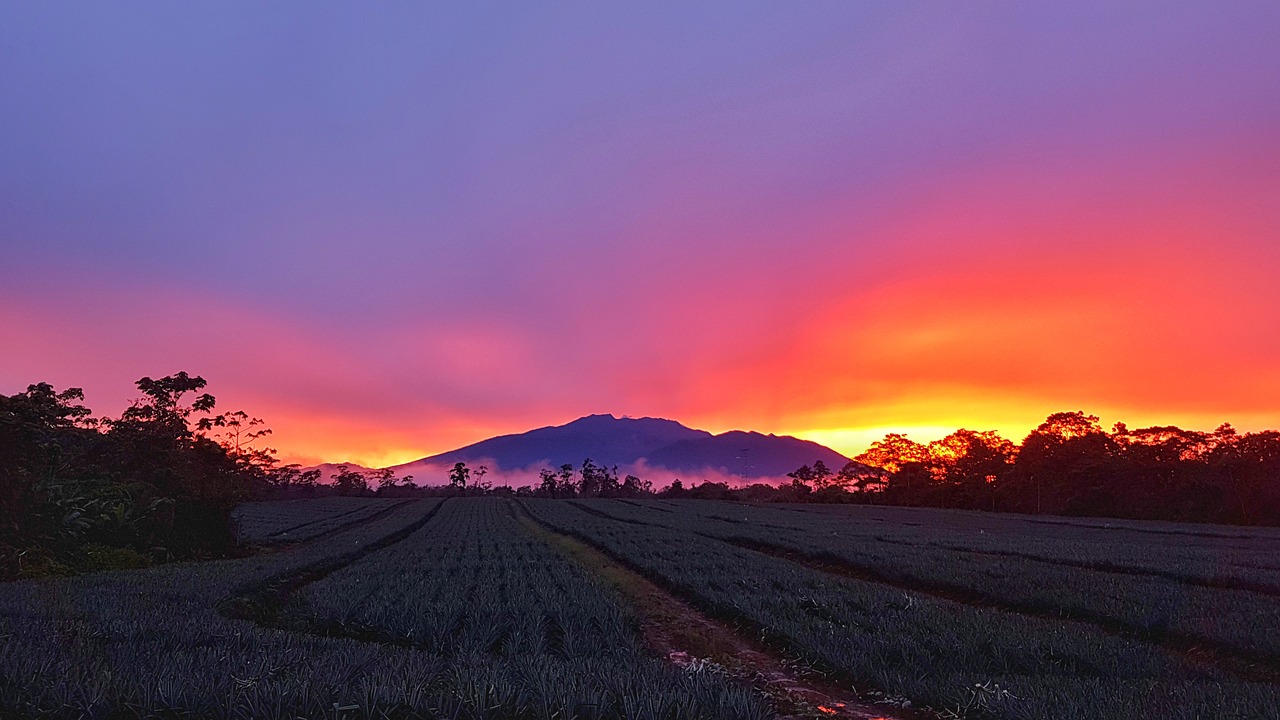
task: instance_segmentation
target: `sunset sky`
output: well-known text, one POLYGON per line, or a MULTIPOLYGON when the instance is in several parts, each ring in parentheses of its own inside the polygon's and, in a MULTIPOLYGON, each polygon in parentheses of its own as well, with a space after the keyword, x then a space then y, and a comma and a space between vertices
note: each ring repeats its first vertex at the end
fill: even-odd
POLYGON ((94 410, 116 416, 136 394, 133 380, 185 370, 206 377, 221 406, 266 418, 283 459, 388 465, 591 413, 666 417, 716 432, 737 428, 800 435, 853 455, 890 430, 927 441, 958 427, 998 430, 1017 441, 1052 411, 1086 409, 1107 424, 1280 427, 1280 2, 1217 3, 785 3, 402 3, 392 10, 318 3, 12 3, 0 13, 0 394, 37 382, 83 387, 94 410))

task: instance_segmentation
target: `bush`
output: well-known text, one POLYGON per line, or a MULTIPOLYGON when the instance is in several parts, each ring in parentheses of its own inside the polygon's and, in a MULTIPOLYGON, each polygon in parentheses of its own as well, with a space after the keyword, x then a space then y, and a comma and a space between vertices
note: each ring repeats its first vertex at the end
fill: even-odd
POLYGON ((40 579, 44 578, 68 576, 74 573, 73 569, 58 560, 54 553, 44 549, 32 547, 16 553, 18 579, 40 579))
POLYGON ((92 572, 143 568, 151 565, 150 558, 132 549, 92 544, 83 548, 81 556, 76 564, 76 569, 82 572, 92 572))

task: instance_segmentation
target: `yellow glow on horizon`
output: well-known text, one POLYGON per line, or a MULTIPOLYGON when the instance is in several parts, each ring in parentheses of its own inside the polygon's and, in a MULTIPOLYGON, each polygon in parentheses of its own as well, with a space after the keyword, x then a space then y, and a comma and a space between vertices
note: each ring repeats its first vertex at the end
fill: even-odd
MULTIPOLYGON (((1132 428, 1172 424, 1190 430, 1210 431, 1226 421, 1244 433, 1278 426, 1280 418, 1272 414, 1226 413, 1199 411, 1168 413, 1096 402, 995 395, 979 388, 935 387, 922 389, 921 399, 904 397, 852 406, 830 407, 782 418, 753 416, 681 417, 679 413, 650 413, 718 434, 730 430, 749 430, 793 436, 819 443, 852 458, 889 433, 898 433, 925 444, 942 438, 962 428, 975 431, 994 430, 1017 445, 1052 412, 1081 410, 1100 416, 1102 427, 1109 431, 1120 420, 1132 428)), ((446 425, 388 426, 372 418, 363 422, 291 412, 279 412, 268 444, 279 449, 280 462, 307 465, 348 462, 371 468, 397 466, 504 434, 520 433, 548 425, 569 422, 564 417, 491 425, 457 422, 446 425)))
POLYGON ((1052 412, 1091 409, 1040 398, 1004 397, 997 401, 990 392, 980 388, 948 387, 935 386, 923 390, 918 397, 889 399, 853 407, 831 408, 807 417, 793 418, 785 434, 820 443, 849 457, 854 457, 888 434, 897 433, 924 444, 944 437, 962 428, 975 431, 994 430, 1017 445, 1052 412))
POLYGON ((788 433, 796 437, 821 444, 851 458, 866 450, 872 443, 892 433, 902 434, 917 442, 924 444, 944 437, 955 431, 955 427, 936 425, 902 425, 856 428, 834 428, 799 431, 788 433))
POLYGON ((399 465, 483 439, 486 428, 458 427, 448 424, 437 425, 387 421, 376 418, 353 419, 281 409, 269 416, 276 419, 270 422, 273 432, 267 444, 279 449, 278 457, 281 463, 296 463, 307 466, 323 463, 351 463, 370 468, 379 468, 399 465))
POLYGON ((361 443, 351 443, 344 449, 330 445, 316 447, 305 444, 292 448, 290 452, 281 451, 278 456, 282 464, 295 463, 305 466, 315 465, 323 463, 340 463, 347 462, 370 468, 381 468, 409 463, 430 454, 419 449, 403 447, 386 448, 376 447, 360 447, 361 443))
POLYGON ((962 428, 977 431, 993 430, 1018 445, 1052 412, 1068 412, 1078 410, 1099 416, 1102 428, 1110 433, 1115 422, 1123 422, 1131 429, 1146 427, 1173 425, 1187 430, 1212 431, 1223 423, 1229 423, 1242 433, 1259 431, 1276 426, 1276 417, 1248 414, 1233 417, 1208 413, 1181 413, 1165 415, 1148 411, 1130 411, 1107 408, 1091 408, 1087 405, 1064 407, 1029 416, 1026 421, 1014 422, 977 418, 945 424, 928 422, 859 426, 806 428, 783 433, 824 445, 851 458, 863 452, 874 442, 892 433, 902 434, 917 442, 924 444, 940 439, 962 428))

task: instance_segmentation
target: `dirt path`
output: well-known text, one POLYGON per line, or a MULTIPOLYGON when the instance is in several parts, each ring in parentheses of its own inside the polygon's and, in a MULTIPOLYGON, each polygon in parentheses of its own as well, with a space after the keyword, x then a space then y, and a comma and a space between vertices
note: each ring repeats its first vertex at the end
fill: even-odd
POLYGON ((690 605, 583 541, 548 528, 537 521, 518 503, 511 503, 517 518, 533 535, 542 539, 605 581, 624 597, 639 615, 644 642, 651 650, 675 664, 693 671, 719 672, 752 685, 770 698, 782 719, 837 718, 864 720, 919 720, 936 717, 905 708, 893 701, 873 702, 773 654, 760 644, 743 637, 730 627, 708 617, 690 605))
MULTIPOLYGON (((1140 640, 1163 648, 1196 665, 1213 667, 1230 672, 1244 679, 1264 683, 1280 683, 1280 657, 1253 653, 1214 639, 1168 631, 1148 630, 1109 616, 1081 611, 1042 607, 1016 602, 997 600, 967 588, 919 579, 891 576, 883 572, 830 556, 816 557, 785 547, 754 539, 716 535, 693 531, 698 536, 791 562, 824 573, 877 584, 965 605, 1049 620, 1062 625, 1073 625, 1114 636, 1140 640)), ((622 518, 575 501, 568 501, 580 510, 611 521, 666 529, 670 526, 633 518, 622 518)), ((887 541, 896 544, 910 545, 899 541, 887 541)))

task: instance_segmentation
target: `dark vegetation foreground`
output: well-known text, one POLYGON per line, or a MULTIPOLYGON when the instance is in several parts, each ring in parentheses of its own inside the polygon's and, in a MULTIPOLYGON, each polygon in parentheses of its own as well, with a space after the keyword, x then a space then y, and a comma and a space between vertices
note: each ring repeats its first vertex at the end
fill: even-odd
POLYGON ((203 391, 205 379, 183 372, 156 380, 146 376, 136 383, 141 396, 118 418, 94 417, 79 388, 58 391, 46 383, 33 384, 24 392, 0 398, 0 578, 45 576, 124 567, 137 567, 168 560, 225 556, 237 551, 230 515, 237 504, 261 494, 274 477, 274 461, 269 450, 253 448, 253 442, 269 432, 244 412, 213 413, 216 399, 203 391))
POLYGON ((983 718, 1280 718, 1280 532, 1271 529, 1058 519, 923 509, 654 500, 565 500, 464 497, 448 499, 326 499, 248 504, 239 511, 240 525, 272 550, 245 557, 0 584, 0 716, 68 718, 749 718, 844 715, 842 707, 795 703, 734 668, 723 642, 692 643, 687 628, 713 622, 798 678, 814 678, 896 718, 927 708, 935 715, 983 718), (629 591, 618 582, 627 573, 641 574, 705 620, 648 607, 658 595, 629 591), (654 645, 655 631, 689 644, 683 655, 654 645), (608 562, 586 560, 563 537, 592 549, 608 562))

